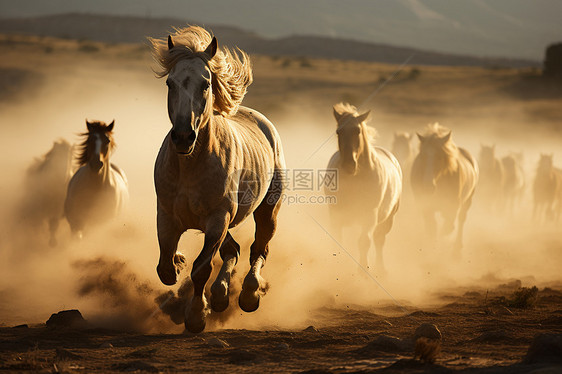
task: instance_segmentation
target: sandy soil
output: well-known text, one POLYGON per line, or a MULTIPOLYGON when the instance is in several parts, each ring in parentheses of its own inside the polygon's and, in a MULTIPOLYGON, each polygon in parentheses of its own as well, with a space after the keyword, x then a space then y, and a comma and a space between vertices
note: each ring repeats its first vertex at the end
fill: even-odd
MULTIPOLYGON (((356 267, 355 231, 347 231, 341 248, 322 230, 329 224, 325 205, 287 204, 282 209, 279 227, 264 274, 272 286, 256 313, 243 314, 234 301, 224 316, 212 316, 206 332, 190 336, 159 309, 173 309, 166 295, 178 293, 178 287, 167 288, 159 283, 155 269, 158 257, 152 168, 160 143, 169 128, 165 104, 165 85, 151 73, 152 62, 144 45, 118 45, 46 38, 0 36, 0 144, 3 150, 0 167, 4 176, 0 181, 2 230, 0 238, 0 370, 14 371, 85 372, 96 371, 247 371, 290 372, 447 371, 528 372, 556 366, 542 359, 535 363, 522 363, 536 334, 562 333, 562 289, 560 273, 562 262, 562 232, 560 224, 531 222, 531 188, 512 216, 490 211, 477 197, 467 223, 466 242, 461 258, 453 258, 447 238, 436 249, 423 245, 424 229, 407 189, 395 226, 388 238, 385 254, 388 276, 367 278, 356 267), (131 206, 124 218, 92 232, 82 243, 72 241, 64 222, 59 231, 59 248, 48 248, 46 227, 22 228, 14 218, 25 168, 60 136, 75 143, 84 128, 84 118, 110 121, 115 117, 118 148, 112 160, 125 170, 130 182, 131 206), (442 351, 433 365, 414 361, 413 334, 417 327, 426 322, 435 324, 442 333, 442 351), (77 308, 91 325, 83 329, 48 328, 43 324, 53 312, 77 308), (538 286, 538 297, 517 306, 514 292, 538 286)), ((398 67, 389 65, 294 58, 253 56, 255 80, 244 103, 265 113, 279 129, 290 169, 323 168, 336 147, 331 106, 342 99, 359 105, 378 88, 382 87, 365 107, 373 109, 371 124, 379 130, 378 143, 389 148, 394 130, 415 131, 436 120, 453 129, 454 140, 477 155, 480 143, 496 143, 499 154, 524 150, 527 183, 530 187, 539 153, 554 153, 555 164, 562 165, 561 89, 544 83, 536 70, 429 67, 408 66, 387 83, 398 67)), ((247 258, 254 227, 248 222, 232 232, 243 249, 233 287, 235 291, 248 268, 247 258)), ((201 235, 186 233, 180 243, 181 251, 193 260, 201 244, 201 235)))

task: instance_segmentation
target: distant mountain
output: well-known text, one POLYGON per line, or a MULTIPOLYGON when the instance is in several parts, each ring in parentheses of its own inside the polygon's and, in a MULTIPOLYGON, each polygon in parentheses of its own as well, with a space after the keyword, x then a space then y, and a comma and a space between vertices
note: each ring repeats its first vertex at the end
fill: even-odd
POLYGON ((542 60, 547 45, 562 40, 562 31, 560 19, 562 14, 562 1, 558 0, 330 0, 167 0, 107 0, 85 1, 53 0, 0 0, 0 18, 31 17, 65 13, 85 13, 133 16, 151 18, 186 18, 210 25, 229 25, 252 31, 269 38, 280 38, 296 35, 326 36, 381 44, 396 45, 451 54, 542 60))
MULTIPOLYGON (((331 37, 313 36, 292 36, 280 38, 265 38, 255 33, 234 27, 218 25, 205 25, 216 34, 220 43, 239 47, 250 53, 281 56, 281 55, 383 62, 388 63, 400 64, 413 55, 411 65, 447 65, 520 67, 541 65, 538 61, 515 59, 489 58, 448 54, 403 47, 399 47, 331 37)), ((144 43, 147 36, 163 37, 175 26, 182 26, 196 21, 168 18, 154 18, 82 14, 64 14, 49 16, 26 18, 2 19, 0 25, 0 33, 20 33, 64 38, 85 39, 114 43, 144 43)))

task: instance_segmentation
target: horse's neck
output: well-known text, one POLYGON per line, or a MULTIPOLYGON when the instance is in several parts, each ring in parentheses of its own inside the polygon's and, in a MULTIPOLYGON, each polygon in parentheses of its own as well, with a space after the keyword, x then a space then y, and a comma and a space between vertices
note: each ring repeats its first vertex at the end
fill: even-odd
POLYGON ((361 135, 363 138, 363 147, 362 151, 358 154, 358 163, 364 167, 366 167, 371 170, 373 169, 375 164, 376 158, 375 146, 370 143, 370 139, 363 131, 361 135))
POLYGON ((109 160, 107 160, 99 171, 94 171, 91 167, 87 166, 90 171, 94 180, 95 180, 102 185, 112 184, 111 177, 111 164, 109 160))

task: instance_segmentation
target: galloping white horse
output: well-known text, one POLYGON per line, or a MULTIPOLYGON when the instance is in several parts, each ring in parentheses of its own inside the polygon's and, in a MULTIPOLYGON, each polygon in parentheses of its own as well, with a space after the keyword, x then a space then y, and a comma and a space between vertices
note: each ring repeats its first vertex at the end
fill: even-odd
POLYGON ((280 208, 285 164, 280 138, 275 128, 267 118, 255 110, 239 106, 252 79, 249 57, 240 51, 242 57, 226 48, 217 49, 217 40, 201 27, 192 27, 180 29, 166 40, 151 39, 154 55, 162 69, 158 75, 167 78, 168 94, 168 112, 172 127, 162 144, 155 164, 155 184, 157 195, 157 226, 160 254, 157 272, 162 282, 167 285, 175 285, 180 268, 186 262, 183 255, 176 253, 179 239, 186 230, 193 229, 205 232, 204 246, 194 262, 191 274, 194 290, 191 305, 186 308, 185 325, 190 332, 204 331, 206 316, 208 312, 204 289, 212 271, 212 260, 218 250, 224 262, 211 290, 211 308, 218 313, 228 308, 230 278, 241 249, 228 231, 253 214, 256 226, 255 239, 250 249, 250 270, 245 278, 239 298, 239 306, 248 313, 259 307, 260 295, 265 293, 266 284, 260 273, 269 251, 269 243, 276 229, 276 218, 280 208))
POLYGON ((337 122, 337 130, 339 149, 331 158, 328 165, 328 169, 337 169, 339 181, 337 191, 333 192, 327 190, 325 194, 334 194, 337 199, 337 204, 330 205, 330 213, 333 229, 340 237, 342 227, 352 224, 360 224, 362 230, 359 239, 360 261, 361 267, 368 268, 368 251, 373 240, 376 250, 376 269, 378 273, 384 273, 383 250, 386 236, 392 227, 394 218, 399 206, 402 189, 402 172, 398 161, 389 151, 371 144, 374 140, 375 130, 365 125, 369 112, 358 114, 356 108, 348 104, 340 103, 334 106, 333 112, 337 122))
POLYGON ((81 152, 78 158, 80 167, 69 181, 66 198, 64 205, 64 213, 73 234, 81 238, 85 227, 102 223, 114 217, 122 211, 128 199, 128 183, 124 172, 118 167, 109 161, 110 156, 115 146, 112 133, 114 121, 107 125, 103 122, 90 122, 86 121, 88 132, 83 134, 85 139, 81 145, 81 152))
POLYGON ((413 163, 411 175, 412 188, 415 199, 421 208, 431 239, 435 240, 437 233, 435 213, 440 212, 444 220, 442 231, 443 236, 450 233, 455 229, 455 220, 458 224, 456 246, 459 255, 463 244, 463 237, 464 225, 468 211, 471 205, 479 173, 478 165, 476 161, 468 151, 457 146, 451 139, 451 131, 436 123, 428 126, 426 131, 423 135, 418 133, 420 144, 420 150, 413 163))

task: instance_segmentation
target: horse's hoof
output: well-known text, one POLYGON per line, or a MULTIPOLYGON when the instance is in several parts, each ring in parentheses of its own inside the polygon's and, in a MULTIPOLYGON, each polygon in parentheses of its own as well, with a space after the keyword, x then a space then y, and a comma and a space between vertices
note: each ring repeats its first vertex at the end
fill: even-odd
POLYGON ((228 308, 229 304, 229 290, 223 282, 215 282, 211 288, 211 307, 214 312, 223 312, 228 308))
POLYGON ((189 318, 185 320, 184 325, 186 330, 190 332, 195 334, 200 333, 205 330, 206 324, 206 323, 204 319, 189 319, 189 318))
POLYGON ((178 271, 177 270, 173 265, 170 269, 170 267, 165 267, 159 264, 157 267, 157 272, 162 283, 166 285, 171 286, 177 283, 177 275, 178 271))
POLYGON ((256 311, 259 307, 260 299, 260 295, 256 292, 247 294, 243 289, 239 296, 238 302, 240 307, 243 311, 248 313, 256 311))
POLYGON ((187 261, 184 255, 183 254, 179 252, 174 255, 173 262, 176 267, 176 271, 179 275, 180 270, 184 269, 187 265, 187 261))
POLYGON ((198 333, 202 332, 205 328, 206 324, 206 317, 209 312, 207 307, 207 303, 204 296, 201 298, 192 298, 191 305, 187 307, 185 317, 184 323, 186 330, 192 333, 198 333))

